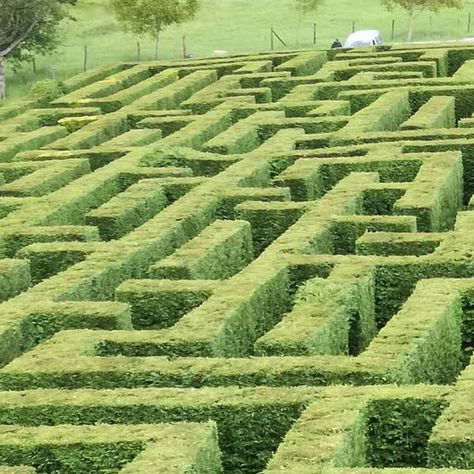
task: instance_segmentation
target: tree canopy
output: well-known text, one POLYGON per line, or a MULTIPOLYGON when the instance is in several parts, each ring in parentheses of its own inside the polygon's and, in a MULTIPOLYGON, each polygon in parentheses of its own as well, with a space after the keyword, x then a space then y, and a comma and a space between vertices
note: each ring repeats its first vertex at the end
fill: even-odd
POLYGON ((35 53, 45 54, 52 51, 58 45, 58 34, 57 27, 61 20, 68 16, 66 4, 75 4, 77 0, 0 0, 0 59, 11 56, 17 59, 27 59, 30 54, 35 53))
POLYGON ((398 6, 403 8, 407 10, 416 9, 425 9, 436 12, 443 8, 462 8, 464 4, 464 0, 382 0, 382 2, 386 7, 391 8, 398 6))
POLYGON ((193 18, 199 9, 200 5, 200 0, 110 0, 110 4, 117 19, 125 31, 128 31, 140 36, 145 35, 151 35, 156 41, 157 46, 156 51, 156 56, 158 56, 158 43, 160 34, 167 26, 184 22, 193 18))
POLYGON ((324 0, 294 0, 295 2, 295 6, 297 10, 304 14, 316 11, 324 2, 324 0))
POLYGON ((59 39, 57 25, 68 15, 67 4, 75 4, 77 0, 0 0, 0 99, 5 95, 4 59, 9 58, 19 61, 29 59, 33 53, 45 54, 50 52, 57 46, 59 39))
POLYGON ((381 0, 382 3, 389 11, 395 7, 400 7, 406 10, 409 15, 409 23, 407 39, 411 40, 412 38, 414 21, 418 13, 424 10, 428 10, 433 12, 437 12, 444 8, 456 8, 461 9, 464 5, 464 0, 381 0))

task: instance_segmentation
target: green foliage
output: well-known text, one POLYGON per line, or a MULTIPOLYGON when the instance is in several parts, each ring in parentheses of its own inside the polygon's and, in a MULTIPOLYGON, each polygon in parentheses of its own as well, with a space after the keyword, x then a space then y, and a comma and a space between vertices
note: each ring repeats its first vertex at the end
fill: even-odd
POLYGON ((474 213, 462 210, 474 190, 474 88, 470 79, 474 47, 409 46, 334 52, 289 52, 163 63, 126 63, 83 74, 62 84, 40 84, 33 99, 0 110, 0 250, 5 257, 0 272, 0 463, 33 465, 40 472, 147 472, 153 470, 220 474, 219 448, 225 473, 352 474, 430 474, 429 466, 445 468, 438 474, 454 474, 447 467, 474 469, 472 406, 474 364, 465 367, 472 352, 474 284, 473 243, 474 213), (176 426, 183 422, 202 423, 211 420, 207 426, 176 426))
MULTIPOLYGON (((200 0, 110 0, 110 4, 115 15, 125 31, 129 31, 139 36, 146 35, 150 35, 155 38, 158 45, 159 36, 161 31, 170 25, 182 23, 193 18, 196 14, 200 7, 200 0)), ((156 56, 158 55, 158 47, 157 45, 156 56)))
POLYGON ((0 0, 0 59, 11 55, 19 60, 28 58, 30 53, 37 53, 44 54, 51 51, 56 47, 58 42, 57 27, 62 20, 68 16, 66 4, 75 4, 77 0, 0 0))
POLYGON ((119 287, 116 292, 116 299, 130 304, 134 329, 159 329, 173 326, 182 317, 187 313, 204 302, 212 293, 214 286, 211 282, 200 281, 196 282, 161 280, 130 280, 119 287))
POLYGON ((2 259, 0 262, 0 303, 14 296, 27 289, 31 284, 30 270, 28 262, 25 260, 14 260, 2 259))
POLYGON ((62 84, 56 81, 50 80, 43 80, 45 81, 40 81, 34 84, 31 90, 31 97, 38 100, 41 105, 45 105, 62 95, 64 91, 64 88, 62 84))
POLYGON ((314 12, 320 8, 324 3, 325 0, 294 0, 295 6, 298 11, 304 14, 314 12))
POLYGON ((397 6, 402 8, 410 12, 413 10, 421 10, 426 9, 431 11, 436 12, 443 8, 462 8, 464 5, 464 0, 381 0, 382 4, 389 9, 393 8, 397 6))
POLYGON ((367 436, 369 440, 367 457, 371 466, 380 468, 393 467, 421 467, 426 466, 427 458, 427 445, 431 431, 445 404, 437 400, 421 400, 411 399, 395 400, 377 400, 369 404, 366 413, 367 436))
POLYGON ((130 31, 138 35, 149 34, 155 35, 163 29, 168 26, 176 23, 180 23, 190 19, 196 14, 199 8, 199 0, 111 0, 111 6, 118 19, 127 31, 130 31))
POLYGON ((54 50, 59 43, 58 28, 59 23, 68 16, 66 4, 75 4, 77 0, 0 0, 0 99, 4 99, 6 95, 4 64, 6 58, 13 60, 13 64, 32 58, 35 53, 44 55, 54 50))
POLYGON ((12 433, 8 442, 0 443, 0 463, 13 465, 26 464, 32 465, 40 472, 71 474, 118 472, 139 474, 149 472, 149 466, 156 466, 155 472, 165 474, 172 472, 187 472, 190 465, 195 473, 222 474, 220 454, 217 442, 217 431, 214 422, 197 424, 175 424, 122 426, 99 424, 95 426, 64 426, 60 428, 40 427, 21 428, 12 433))

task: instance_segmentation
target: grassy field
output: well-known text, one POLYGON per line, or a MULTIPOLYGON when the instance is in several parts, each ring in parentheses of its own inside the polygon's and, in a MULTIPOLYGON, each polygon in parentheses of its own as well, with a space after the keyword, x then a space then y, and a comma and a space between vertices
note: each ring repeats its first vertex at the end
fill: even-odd
MULTIPOLYGON (((186 34, 188 50, 195 57, 212 56, 215 50, 223 50, 234 53, 270 50, 270 27, 274 27, 290 49, 312 47, 313 35, 313 23, 317 24, 317 48, 327 48, 337 36, 342 40, 352 31, 354 21, 356 29, 375 28, 381 30, 386 41, 391 41, 392 19, 396 20, 394 42, 404 41, 406 34, 406 16, 403 11, 386 12, 376 0, 331 0, 316 14, 301 16, 292 8, 292 0, 202 0, 202 8, 195 20, 189 23, 170 28, 163 34, 161 49, 161 59, 175 59, 182 56, 182 36, 186 34)), ((20 97, 28 92, 33 82, 54 75, 60 80, 82 71, 84 59, 84 46, 88 47, 88 67, 119 61, 129 61, 137 59, 137 38, 121 32, 111 13, 107 9, 106 0, 80 0, 75 12, 77 21, 64 24, 63 44, 54 55, 36 58, 37 73, 33 73, 32 64, 26 64, 19 72, 7 71, 9 84, 8 95, 10 99, 20 97)), ((460 39, 468 36, 468 15, 471 10, 473 15, 471 33, 474 37, 474 0, 467 0, 465 10, 446 10, 437 15, 426 13, 421 14, 417 19, 414 40, 460 39)), ((141 59, 153 59, 154 43, 148 38, 141 38, 141 59)), ((276 39, 274 48, 285 49, 276 39)))

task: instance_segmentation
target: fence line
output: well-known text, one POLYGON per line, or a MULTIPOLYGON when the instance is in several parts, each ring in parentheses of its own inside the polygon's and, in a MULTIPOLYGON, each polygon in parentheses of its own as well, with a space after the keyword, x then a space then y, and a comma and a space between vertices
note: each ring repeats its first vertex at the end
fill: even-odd
MULTIPOLYGON (((284 47, 290 47, 299 46, 296 38, 296 30, 283 29, 283 35, 281 30, 271 26, 270 31, 271 40, 270 45, 271 50, 275 50, 277 46, 284 47), (293 34, 295 37, 291 39, 290 34, 293 34)), ((91 49, 89 45, 84 45, 83 50, 82 67, 78 64, 77 70, 81 69, 86 72, 92 63, 96 64, 107 61, 107 56, 102 51, 95 49, 91 49)), ((35 76, 48 76, 56 78, 56 74, 61 78, 61 69, 54 64, 50 64, 46 63, 38 64, 37 58, 32 58, 30 72, 35 76)), ((309 31, 303 35, 307 38, 300 47, 312 46, 329 47, 330 45, 319 44, 324 37, 325 31, 324 26, 315 22, 311 26, 311 37, 309 31)), ((424 19, 419 19, 417 23, 418 27, 425 21, 425 26, 424 30, 429 38, 448 36, 445 25, 442 26, 444 30, 437 30, 436 23, 436 17, 430 14, 425 16, 424 19)), ((456 31, 458 35, 453 31, 450 33, 453 38, 464 32, 470 34, 472 30, 472 13, 468 11, 465 15, 458 17, 457 22, 455 20, 451 23, 457 25, 456 31), (464 28, 461 26, 464 22, 464 28)), ((392 18, 389 27, 386 23, 384 30, 387 36, 392 41, 401 39, 407 27, 405 24, 400 28, 398 19, 392 18)), ((129 54, 130 59, 133 58, 138 62, 145 60, 154 60, 143 55, 143 43, 136 40, 136 50, 133 54, 133 45, 130 49, 129 54)), ((189 46, 189 36, 185 34, 181 36, 182 45, 181 46, 183 58, 190 57, 189 46)), ((355 31, 358 26, 355 19, 349 23, 349 31, 355 31)), ((128 60, 124 58, 120 60, 128 60)))

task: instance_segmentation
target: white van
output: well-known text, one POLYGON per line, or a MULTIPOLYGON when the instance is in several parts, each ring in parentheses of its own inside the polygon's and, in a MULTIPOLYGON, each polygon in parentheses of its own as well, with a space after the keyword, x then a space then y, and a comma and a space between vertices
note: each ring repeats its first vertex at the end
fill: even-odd
POLYGON ((348 37, 344 45, 344 49, 345 48, 365 47, 370 46, 378 46, 383 44, 383 42, 379 31, 375 30, 361 30, 353 33, 348 37))

